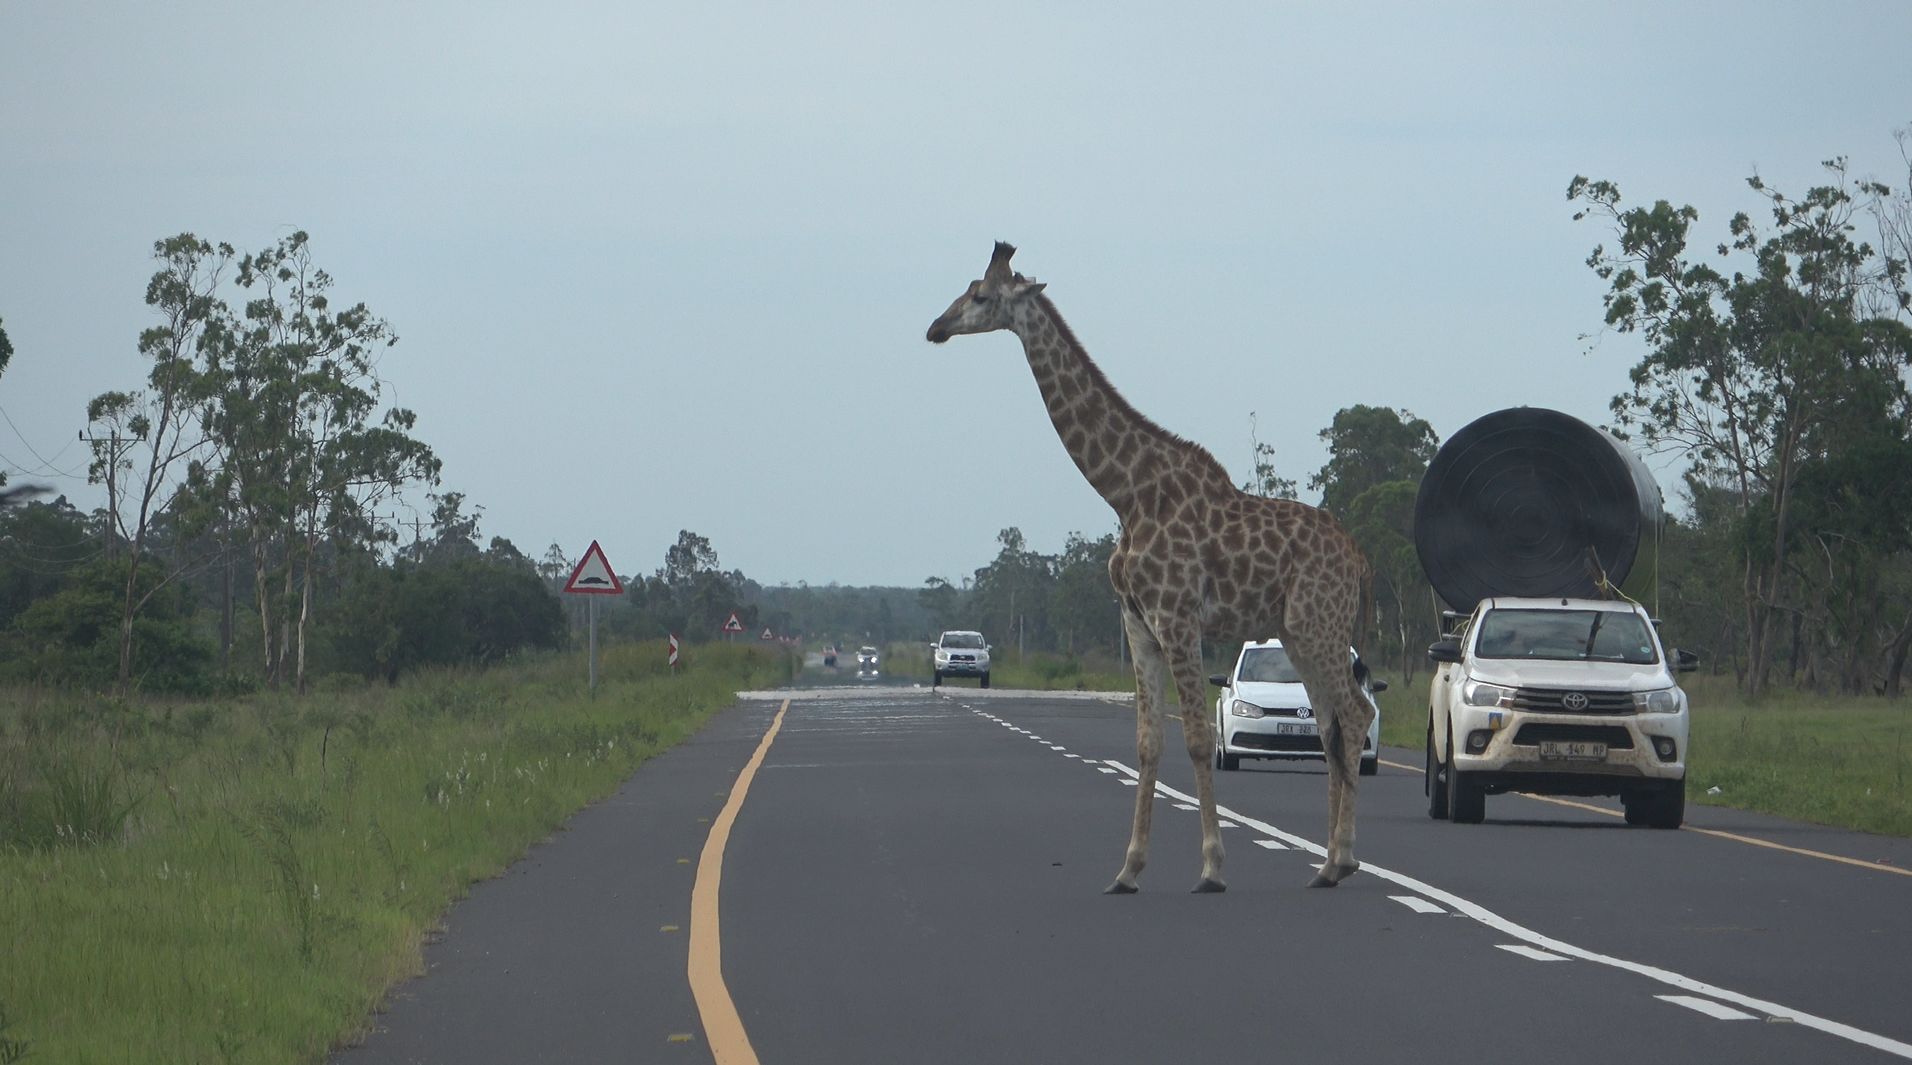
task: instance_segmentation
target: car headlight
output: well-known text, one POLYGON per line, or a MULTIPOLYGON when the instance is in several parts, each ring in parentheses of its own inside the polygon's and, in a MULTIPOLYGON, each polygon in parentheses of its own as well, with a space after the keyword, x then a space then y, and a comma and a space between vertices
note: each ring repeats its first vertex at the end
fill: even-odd
POLYGON ((1234 716, 1255 719, 1262 718, 1265 714, 1263 708, 1243 700, 1233 700, 1230 705, 1230 713, 1234 716))
POLYGON ((1463 686, 1463 702, 1470 706, 1498 706, 1511 705, 1513 690, 1508 688, 1469 679, 1463 686))
POLYGON ((947 651, 938 649, 935 653, 935 659, 939 662, 947 662, 949 655, 947 651))
POLYGON ((1678 688, 1664 688, 1662 689, 1632 693, 1636 712, 1653 713, 1677 713, 1681 708, 1681 701, 1678 688))

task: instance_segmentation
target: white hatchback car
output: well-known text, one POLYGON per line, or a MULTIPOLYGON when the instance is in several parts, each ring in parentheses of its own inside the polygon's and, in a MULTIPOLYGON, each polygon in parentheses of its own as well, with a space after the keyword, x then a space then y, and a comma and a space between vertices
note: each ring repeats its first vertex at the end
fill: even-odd
MULTIPOLYGON (((1216 767, 1236 771, 1242 758, 1324 758, 1321 743, 1307 692, 1279 640, 1245 642, 1231 673, 1211 675, 1210 682, 1225 689, 1214 705, 1217 734, 1216 767)), ((1360 775, 1377 774, 1381 714, 1376 704, 1375 716, 1363 740, 1360 775)), ((1386 681, 1376 678, 1363 687, 1363 695, 1374 706, 1373 693, 1386 690, 1386 681)), ((1355 660, 1355 652, 1350 647, 1350 666, 1355 660)))

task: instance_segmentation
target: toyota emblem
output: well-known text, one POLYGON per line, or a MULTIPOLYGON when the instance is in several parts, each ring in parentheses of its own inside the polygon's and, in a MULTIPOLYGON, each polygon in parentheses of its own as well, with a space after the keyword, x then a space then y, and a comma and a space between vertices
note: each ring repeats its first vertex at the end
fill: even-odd
POLYGON ((1578 712, 1586 710, 1589 704, 1588 696, 1580 691, 1566 692, 1561 698, 1561 702, 1564 708, 1569 711, 1578 712))
POLYGON ((1311 717, 1311 708, 1304 706, 1297 709, 1296 713, 1298 718, 1306 719, 1311 717))

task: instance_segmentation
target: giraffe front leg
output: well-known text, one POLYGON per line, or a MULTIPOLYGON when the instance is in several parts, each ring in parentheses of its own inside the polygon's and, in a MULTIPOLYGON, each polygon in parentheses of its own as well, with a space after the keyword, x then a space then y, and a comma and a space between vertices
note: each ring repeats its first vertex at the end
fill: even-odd
POLYGON ((1155 638, 1140 621, 1125 610, 1124 617, 1137 683, 1136 701, 1138 778, 1131 835, 1122 869, 1104 894, 1129 894, 1138 891, 1137 878, 1146 864, 1163 731, 1162 712, 1162 656, 1155 638))

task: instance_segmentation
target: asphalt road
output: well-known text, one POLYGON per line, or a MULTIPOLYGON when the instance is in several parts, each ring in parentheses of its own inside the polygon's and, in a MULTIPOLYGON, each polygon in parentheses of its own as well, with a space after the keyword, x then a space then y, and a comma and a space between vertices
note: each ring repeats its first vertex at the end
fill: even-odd
MULTIPOLYGON (((685 744, 647 763, 614 798, 585 811, 501 878, 475 887, 427 951, 428 974, 402 987, 366 1044, 336 1054, 338 1064, 517 1062, 1024 1062, 1083 1063, 1290 1060, 1301 1062, 1877 1062, 1912 1059, 1912 875, 1912 843, 1689 805, 1689 831, 1627 829, 1611 804, 1491 796, 1485 825, 1440 824, 1426 818, 1420 773, 1388 765, 1360 786, 1357 850, 1365 869, 1334 890, 1305 890, 1326 824, 1324 771, 1318 763, 1254 763, 1216 776, 1228 850, 1225 895, 1190 895, 1200 867, 1191 771, 1172 723, 1149 866, 1137 896, 1100 895, 1120 864, 1133 796, 1133 713, 1126 705, 954 684, 941 689, 815 689, 743 699, 685 744), (748 1044, 706 1026, 686 973, 695 945, 691 896, 701 863, 716 890, 702 936, 721 930, 721 975, 748 1044), (722 841, 720 881, 705 844, 722 841)), ((1418 766, 1420 752, 1387 750, 1386 760, 1418 766)))

